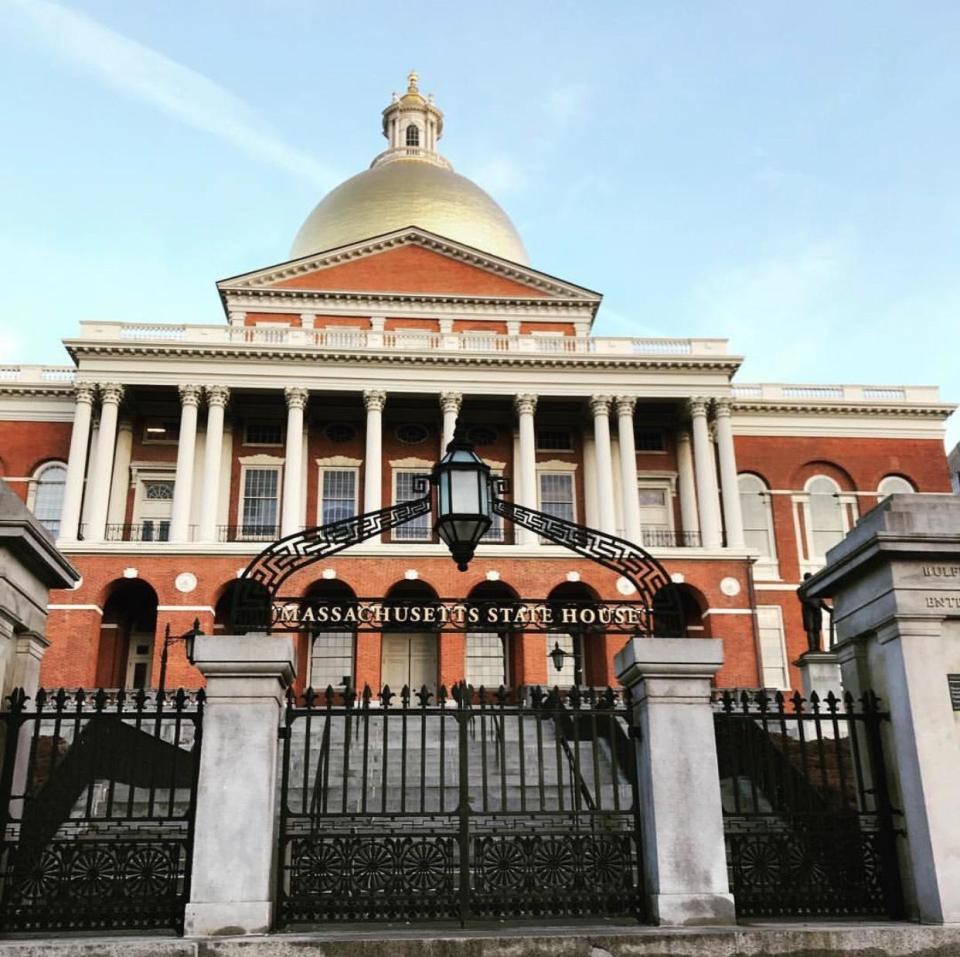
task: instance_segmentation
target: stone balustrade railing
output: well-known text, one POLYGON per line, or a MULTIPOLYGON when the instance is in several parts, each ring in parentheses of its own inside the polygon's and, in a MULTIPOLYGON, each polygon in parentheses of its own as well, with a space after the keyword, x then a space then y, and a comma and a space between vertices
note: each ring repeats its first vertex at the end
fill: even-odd
POLYGON ((772 383, 737 383, 732 386, 734 398, 747 401, 810 401, 879 402, 937 403, 941 401, 938 386, 846 385, 792 384, 772 383))

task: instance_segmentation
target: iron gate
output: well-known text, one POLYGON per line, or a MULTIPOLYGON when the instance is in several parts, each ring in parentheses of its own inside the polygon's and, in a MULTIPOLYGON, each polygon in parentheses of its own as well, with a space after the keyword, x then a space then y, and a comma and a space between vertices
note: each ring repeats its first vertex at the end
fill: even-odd
POLYGON ((290 696, 283 735, 278 924, 284 926, 340 921, 457 921, 559 917, 641 918, 642 901, 634 756, 625 703, 612 690, 560 693, 531 688, 512 699, 506 692, 456 686, 448 697, 446 690, 373 694, 306 693, 299 708, 290 696))
POLYGON ((896 848, 895 812, 889 800, 880 729, 890 716, 879 709, 877 697, 869 692, 857 703, 848 692, 842 701, 831 693, 821 700, 814 692, 805 710, 805 700, 797 693, 787 702, 780 692, 776 696, 722 693, 715 722, 729 876, 738 916, 763 917, 899 917, 902 905, 896 848))
POLYGON ((107 691, 48 693, 41 689, 32 702, 19 690, 10 697, 10 709, 2 714, 3 764, 0 780, 0 814, 4 815, 0 851, 0 927, 5 931, 127 930, 163 928, 181 931, 185 904, 188 899, 196 788, 202 723, 203 694, 107 691))

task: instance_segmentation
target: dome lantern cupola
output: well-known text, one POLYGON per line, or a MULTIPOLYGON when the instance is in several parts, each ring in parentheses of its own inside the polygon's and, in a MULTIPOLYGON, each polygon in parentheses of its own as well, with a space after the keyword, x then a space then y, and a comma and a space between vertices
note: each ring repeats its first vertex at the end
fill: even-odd
POLYGON ((450 164, 437 151, 437 142, 442 135, 443 123, 443 112, 434 104, 432 95, 426 98, 420 92, 418 86, 418 74, 412 70, 408 76, 408 89, 401 97, 394 92, 392 102, 383 111, 383 134, 389 141, 389 148, 374 159, 372 167, 394 160, 414 158, 448 168, 450 164))

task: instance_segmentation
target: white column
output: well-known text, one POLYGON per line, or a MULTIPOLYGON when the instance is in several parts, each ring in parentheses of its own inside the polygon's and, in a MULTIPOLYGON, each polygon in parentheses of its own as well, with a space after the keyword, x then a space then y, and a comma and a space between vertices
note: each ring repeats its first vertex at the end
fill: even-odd
POLYGON ((453 438, 455 433, 458 415, 462 404, 462 394, 457 392, 442 392, 439 399, 443 417, 442 436, 442 453, 446 451, 446 447, 453 438))
POLYGON ((691 438, 690 431, 681 428, 677 433, 678 488, 682 530, 684 534, 690 533, 691 537, 680 540, 683 544, 699 544, 700 527, 697 504, 691 438))
POLYGON ((75 397, 74 416, 68 458, 59 536, 61 542, 77 541, 83 493, 93 404, 95 394, 95 386, 90 383, 78 382, 75 386, 75 397))
POLYGON ((596 448, 592 430, 584 429, 583 438, 585 522, 587 526, 595 528, 599 522, 598 510, 597 489, 596 448))
POLYGON ((614 659, 618 678, 631 691, 634 727, 639 730, 636 745, 642 855, 649 916, 659 925, 714 925, 735 923, 734 898, 729 892, 718 767, 711 700, 711 681, 723 663, 723 643, 712 639, 632 639, 614 659))
POLYGON ((229 388, 219 385, 206 387, 206 395, 208 408, 202 479, 200 518, 198 532, 198 542, 216 542, 217 519, 219 512, 219 489, 221 473, 225 408, 229 399, 229 388))
POLYGON ((198 412, 202 391, 199 385, 184 384, 179 386, 181 405, 181 412, 173 499, 170 528, 170 542, 185 542, 189 540, 189 523, 194 473, 194 462, 198 412))
POLYGON ((122 525, 125 521, 130 480, 130 466, 132 455, 133 433, 133 423, 125 418, 119 421, 118 425, 107 520, 108 525, 122 525))
POLYGON ((287 421, 280 537, 296 533, 301 530, 304 523, 301 508, 303 498, 302 493, 304 411, 310 394, 306 388, 291 386, 284 389, 287 408, 287 421))
POLYGON ((642 537, 638 493, 638 488, 634 431, 634 410, 637 399, 627 396, 618 396, 616 402, 618 421, 619 450, 625 534, 627 540, 640 544, 642 537))
POLYGON ((611 396, 595 395, 590 398, 590 407, 594 421, 594 434, 596 453, 599 529, 614 535, 616 527, 615 522, 613 464, 610 436, 609 417, 611 396))
POLYGON ((91 471, 90 486, 90 515, 85 537, 87 541, 101 542, 104 538, 117 427, 118 411, 123 395, 123 386, 113 383, 100 385, 101 395, 101 415, 95 457, 91 471))
POLYGON ((364 472, 364 512, 378 511, 382 506, 382 413, 386 400, 386 392, 378 390, 368 390, 363 392, 363 399, 366 412, 366 426, 364 472))
POLYGON ((720 475, 720 487, 727 547, 743 548, 745 544, 741 504, 738 483, 738 478, 731 419, 731 401, 725 397, 714 400, 715 427, 720 475))
POLYGON ((707 424, 707 400, 702 398, 692 398, 689 403, 689 409, 692 421, 693 447, 696 486, 702 536, 702 545, 706 548, 719 548, 722 542, 715 461, 707 424))
POLYGON ((272 926, 275 889, 276 819, 279 791, 276 785, 279 750, 277 730, 283 711, 286 691, 295 675, 295 653, 293 637, 248 634, 241 636, 201 636, 196 639, 194 663, 206 680, 204 723, 197 794, 190 903, 185 911, 185 934, 189 937, 267 933, 272 926))
MULTIPOLYGON (((538 508, 534 417, 538 399, 535 394, 521 394, 514 397, 514 405, 518 418, 520 467, 519 474, 520 481, 515 496, 516 503, 534 509, 538 508)), ((527 529, 515 526, 516 543, 528 545, 537 543, 537 537, 527 529)))

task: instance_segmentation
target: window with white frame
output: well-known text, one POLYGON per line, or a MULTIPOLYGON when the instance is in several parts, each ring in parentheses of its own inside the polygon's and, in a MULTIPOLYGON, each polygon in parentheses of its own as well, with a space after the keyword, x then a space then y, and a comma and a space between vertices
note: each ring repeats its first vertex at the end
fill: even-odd
POLYGON ((738 476, 738 482, 745 542, 748 547, 759 552, 761 559, 776 561, 776 548, 772 516, 771 497, 764 481, 757 474, 745 473, 738 476))
POLYGON ((810 479, 806 484, 805 490, 808 495, 809 538, 811 558, 822 561, 828 550, 841 541, 847 530, 846 518, 844 514, 844 505, 840 498, 840 488, 834 480, 826 476, 818 475, 810 479))
POLYGON ((242 538, 249 539, 267 540, 276 537, 278 526, 280 479, 280 469, 276 467, 245 467, 243 474, 243 495, 241 507, 241 523, 240 534, 242 538))
POLYGON ((762 688, 769 689, 788 689, 790 684, 781 607, 777 606, 758 606, 756 610, 758 630, 762 688))
POLYGON ((673 510, 671 492, 671 484, 670 480, 642 478, 638 479, 638 499, 641 527, 646 545, 673 545, 673 510))
POLYGON ((59 533, 67 470, 63 462, 46 463, 35 473, 31 501, 31 509, 38 520, 52 536, 56 537, 59 533))
POLYGON ((574 476, 573 472, 542 471, 538 473, 539 493, 539 506, 540 510, 552 516, 571 521, 576 521, 574 476))
POLYGON ((322 468, 320 476, 320 499, 319 520, 321 525, 353 517, 357 514, 357 502, 358 470, 354 468, 322 468))
POLYGON ((878 486, 877 494, 880 501, 892 494, 912 494, 916 492, 915 487, 904 477, 897 475, 889 475, 882 479, 878 486))
POLYGON ((353 632, 322 632, 314 636, 311 649, 310 670, 307 683, 318 692, 323 692, 329 685, 336 689, 352 684, 355 636, 353 632))
POLYGON ((144 541, 168 541, 175 485, 175 480, 171 478, 144 478, 139 479, 137 500, 135 505, 137 530, 134 534, 144 541))
POLYGON ((483 686, 488 689, 495 689, 508 684, 507 655, 508 636, 493 632, 469 632, 466 636, 466 682, 476 687, 483 686))
MULTIPOLYGON (((424 481, 429 482, 429 473, 417 470, 394 469, 394 504, 412 501, 423 497, 424 493, 421 487, 424 481)), ((428 513, 416 517, 405 524, 394 528, 392 538, 396 541, 431 541, 430 515, 428 513)))

